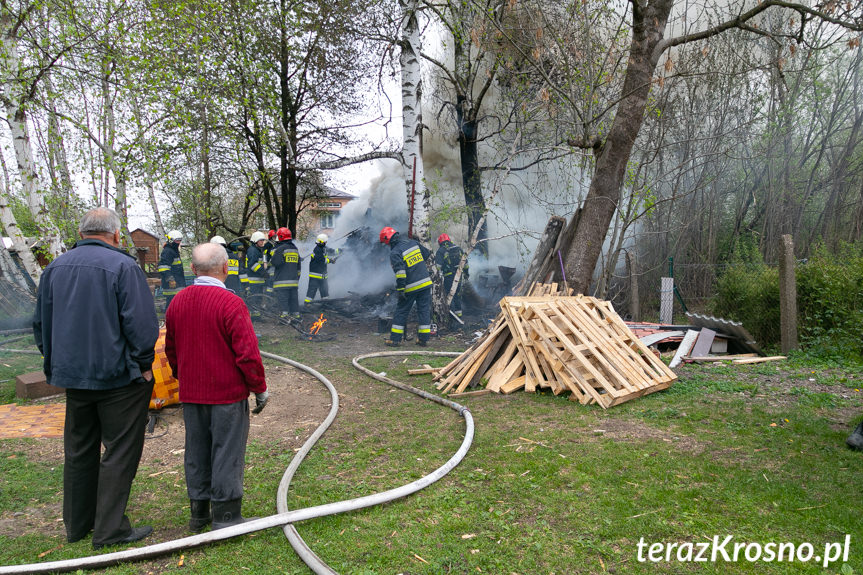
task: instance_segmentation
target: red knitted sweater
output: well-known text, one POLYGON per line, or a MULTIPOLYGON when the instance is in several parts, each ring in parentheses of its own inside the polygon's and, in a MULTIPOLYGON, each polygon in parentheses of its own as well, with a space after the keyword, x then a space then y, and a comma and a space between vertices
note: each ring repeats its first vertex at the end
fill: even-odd
POLYGON ((233 403, 247 398, 250 392, 259 393, 267 389, 263 366, 254 329, 247 309, 242 299, 226 289, 214 286, 194 285, 182 289, 173 299, 166 313, 166 328, 165 351, 174 374, 179 381, 179 399, 185 403, 216 404, 233 403))

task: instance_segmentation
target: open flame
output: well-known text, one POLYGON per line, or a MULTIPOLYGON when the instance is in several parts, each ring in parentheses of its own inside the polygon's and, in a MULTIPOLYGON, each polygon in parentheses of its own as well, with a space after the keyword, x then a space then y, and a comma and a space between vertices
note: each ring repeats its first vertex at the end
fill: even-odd
POLYGON ((323 326, 327 319, 324 318, 322 312, 319 318, 313 323, 309 331, 310 335, 317 335, 320 330, 323 326))

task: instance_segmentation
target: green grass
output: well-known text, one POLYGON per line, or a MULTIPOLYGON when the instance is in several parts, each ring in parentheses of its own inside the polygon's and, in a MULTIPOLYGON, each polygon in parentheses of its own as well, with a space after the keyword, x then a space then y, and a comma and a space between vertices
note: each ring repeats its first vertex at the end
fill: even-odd
MULTIPOLYGON (((341 574, 540 573, 863 573, 860 485, 863 455, 846 449, 843 440, 863 411, 863 393, 854 391, 860 370, 796 360, 787 363, 746 366, 684 366, 672 388, 610 409, 586 407, 549 393, 478 396, 459 400, 471 410, 476 425, 474 442, 464 461, 441 481, 411 497, 369 509, 302 522, 297 527, 311 548, 341 574), (835 562, 827 571, 814 563, 640 563, 637 558, 637 542, 699 542, 728 535, 741 542, 810 542, 819 550, 828 542, 843 542, 851 534, 851 554, 846 566, 835 562)), ((363 410, 343 410, 297 473, 287 499, 293 509, 371 494, 413 481, 447 461, 462 442, 464 421, 453 411, 366 378, 350 366, 350 358, 321 353, 320 345, 285 337, 267 349, 319 368, 341 392, 361 399, 363 410)), ((178 555, 109 569, 105 573, 309 573, 277 529, 185 553, 180 568, 178 555)), ((62 485, 61 468, 28 460, 27 441, 0 442, 1 517, 40 505, 60 504, 62 485)), ((184 535, 187 513, 182 473, 153 475, 159 464, 143 466, 135 483, 130 510, 133 520, 153 523, 160 541, 184 535)), ((261 442, 252 442, 247 453, 245 514, 263 515, 275 512, 275 490, 292 454, 261 442)), ((39 553, 60 547, 40 560, 82 556, 91 552, 86 542, 67 545, 60 536, 0 536, 0 564, 37 561, 39 553)), ((368 368, 428 391, 436 391, 430 376, 407 376, 407 369, 426 363, 441 366, 450 360, 420 356, 365 360, 368 368)), ((286 433, 293 433, 292 422, 285 421, 286 433)))

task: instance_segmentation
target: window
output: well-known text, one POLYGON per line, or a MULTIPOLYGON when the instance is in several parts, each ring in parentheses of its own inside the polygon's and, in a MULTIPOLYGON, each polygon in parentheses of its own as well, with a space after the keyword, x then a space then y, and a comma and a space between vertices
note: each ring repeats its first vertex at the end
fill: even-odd
POLYGON ((318 208, 341 208, 341 203, 337 202, 327 201, 321 201, 317 203, 318 208))
POLYGON ((335 220, 336 214, 332 213, 325 213, 320 215, 320 227, 324 229, 330 229, 335 227, 335 220))

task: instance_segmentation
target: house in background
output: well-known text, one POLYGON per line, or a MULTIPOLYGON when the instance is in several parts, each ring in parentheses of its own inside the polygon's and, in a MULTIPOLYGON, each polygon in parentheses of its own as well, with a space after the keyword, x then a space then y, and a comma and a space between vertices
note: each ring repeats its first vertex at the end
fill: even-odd
POLYGON ((335 221, 343 207, 357 196, 324 185, 323 190, 323 197, 317 198, 299 214, 297 226, 297 237, 301 239, 310 239, 321 233, 331 234, 335 227, 335 221))
POLYGON ((138 261, 145 273, 149 275, 157 273, 159 257, 161 252, 160 239, 158 236, 140 228, 137 228, 130 233, 135 248, 138 261))

